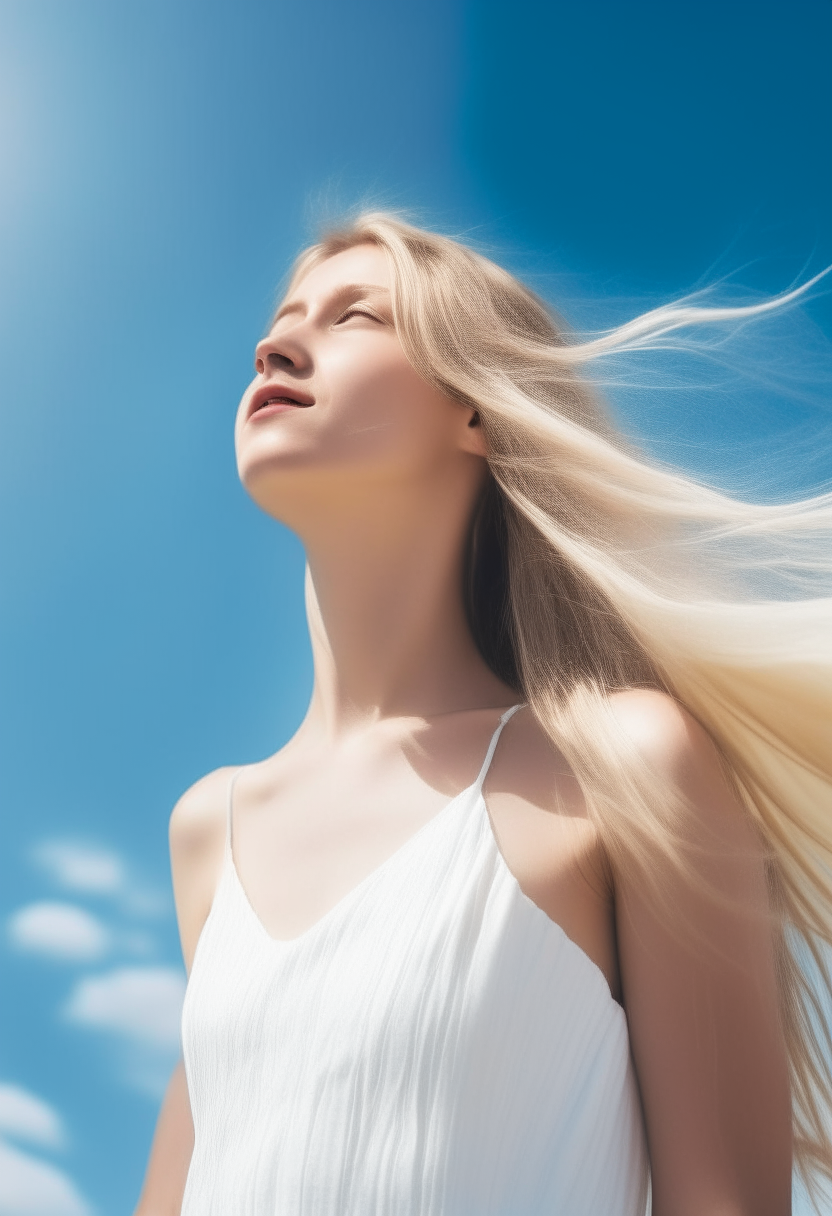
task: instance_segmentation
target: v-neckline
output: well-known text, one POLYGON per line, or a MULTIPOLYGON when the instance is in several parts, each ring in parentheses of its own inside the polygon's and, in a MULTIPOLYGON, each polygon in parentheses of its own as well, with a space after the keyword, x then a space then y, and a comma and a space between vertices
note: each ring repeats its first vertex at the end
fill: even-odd
POLYGON ((425 822, 400 845, 305 929, 300 933, 288 938, 278 938, 270 933, 252 904, 244 887, 235 863, 231 838, 226 837, 225 854, 225 865, 230 870, 232 881, 250 918, 267 944, 278 950, 288 950, 303 943, 346 909, 356 898, 405 854, 439 822, 444 822, 453 808, 467 795, 476 794, 476 803, 484 798, 479 777, 455 796, 425 822))
POLYGON ((261 936, 276 950, 288 950, 303 943, 350 906, 373 882, 378 880, 402 855, 406 855, 415 844, 438 823, 448 819, 452 809, 467 796, 474 795, 476 803, 484 803, 483 786, 504 727, 513 715, 524 705, 517 702, 502 713, 490 739, 480 770, 474 781, 454 797, 334 904, 320 917, 299 934, 289 938, 276 938, 268 931, 252 904, 240 878, 233 855, 233 790, 240 768, 233 776, 229 784, 224 866, 230 869, 233 883, 249 916, 255 923, 261 936))

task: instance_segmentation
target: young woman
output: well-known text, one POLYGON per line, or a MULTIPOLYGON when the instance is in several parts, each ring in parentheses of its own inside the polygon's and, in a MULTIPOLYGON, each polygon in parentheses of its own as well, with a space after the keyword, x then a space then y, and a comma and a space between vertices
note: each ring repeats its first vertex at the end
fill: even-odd
MULTIPOLYGON (((183 1020, 184 1060, 164 1103, 138 1214, 154 1216, 642 1216, 651 1201, 653 1216, 783 1216, 790 1211, 793 1157, 808 1176, 832 1175, 823 1020, 812 996, 823 991, 823 951, 830 940, 830 604, 817 596, 830 563, 817 538, 830 519, 830 498, 773 508, 742 504, 642 458, 611 427, 580 368, 610 352, 648 344, 706 317, 694 307, 667 307, 590 342, 571 341, 539 300, 504 271, 460 244, 382 215, 365 215, 302 255, 268 336, 256 347, 256 376, 241 404, 235 429, 240 477, 257 504, 301 536, 308 558, 307 600, 316 676, 309 712, 291 743, 263 763, 209 774, 182 797, 171 820, 173 878, 189 984, 183 1020)), ((252 626, 269 624, 252 604, 252 626)))

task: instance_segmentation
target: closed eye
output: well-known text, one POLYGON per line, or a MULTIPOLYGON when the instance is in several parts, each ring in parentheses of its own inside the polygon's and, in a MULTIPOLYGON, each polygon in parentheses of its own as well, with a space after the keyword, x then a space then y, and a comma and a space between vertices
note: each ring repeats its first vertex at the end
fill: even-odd
POLYGON ((368 310, 362 308, 350 307, 339 316, 335 324, 339 324, 353 316, 362 316, 379 323, 383 323, 381 318, 368 310))

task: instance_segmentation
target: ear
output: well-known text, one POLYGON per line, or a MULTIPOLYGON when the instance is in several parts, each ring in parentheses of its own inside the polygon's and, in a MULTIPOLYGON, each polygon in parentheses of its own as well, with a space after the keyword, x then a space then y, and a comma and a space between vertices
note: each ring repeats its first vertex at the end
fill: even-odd
POLYGON ((466 422, 462 438, 462 446, 464 450, 484 458, 487 453, 480 418, 479 412, 473 409, 466 408, 466 422))

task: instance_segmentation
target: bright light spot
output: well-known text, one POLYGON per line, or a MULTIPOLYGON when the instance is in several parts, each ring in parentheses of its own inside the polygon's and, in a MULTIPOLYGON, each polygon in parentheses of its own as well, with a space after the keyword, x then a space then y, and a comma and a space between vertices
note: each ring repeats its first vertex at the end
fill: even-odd
POLYGON ((42 902, 29 905, 19 910, 10 918, 8 927, 9 937, 13 945, 20 950, 36 953, 57 960, 69 962, 90 962, 98 960, 108 951, 110 934, 97 918, 80 908, 70 904, 51 902, 42 902))
POLYGON ((35 859, 62 886, 71 890, 93 894, 115 894, 125 886, 126 880, 125 868, 121 859, 116 853, 99 847, 79 845, 66 842, 52 841, 39 846, 35 852, 35 859))
POLYGON ((103 975, 80 980, 72 993, 64 1012, 70 1020, 95 1029, 111 1032, 129 1039, 142 1046, 170 1053, 179 1049, 181 1011, 185 988, 184 976, 180 970, 170 967, 136 967, 117 968, 103 975))
POLYGON ((0 1083, 0 1133, 47 1148, 58 1149, 64 1145, 65 1137, 60 1118, 52 1107, 23 1088, 9 1084, 0 1083))
POLYGON ((91 1210, 70 1179, 63 1171, 0 1140, 0 1216, 91 1216, 91 1210))

